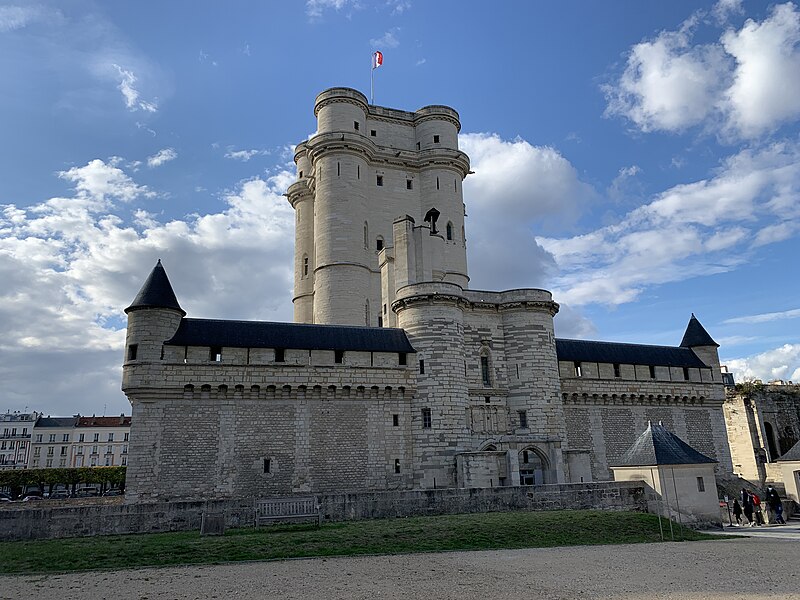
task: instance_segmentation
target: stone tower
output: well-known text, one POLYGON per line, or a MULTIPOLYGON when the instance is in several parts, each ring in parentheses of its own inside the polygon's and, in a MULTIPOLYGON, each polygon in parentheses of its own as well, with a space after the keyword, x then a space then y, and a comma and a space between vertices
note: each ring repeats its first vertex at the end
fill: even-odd
POLYGON ((719 345, 713 339, 696 317, 692 314, 681 342, 680 347, 689 348, 707 365, 711 368, 713 380, 719 382, 722 380, 718 350, 719 345))
POLYGON ((438 244, 432 279, 468 287, 462 183, 469 170, 469 158, 458 149, 459 114, 447 106, 430 106, 411 112, 369 105, 366 96, 350 88, 332 88, 317 95, 314 111, 317 121, 317 134, 296 147, 297 180, 286 194, 296 213, 294 321, 300 323, 367 325, 372 327, 387 324, 390 300, 383 297, 381 286, 381 250, 394 246, 392 224, 397 216, 410 215, 418 224, 426 223, 438 244))

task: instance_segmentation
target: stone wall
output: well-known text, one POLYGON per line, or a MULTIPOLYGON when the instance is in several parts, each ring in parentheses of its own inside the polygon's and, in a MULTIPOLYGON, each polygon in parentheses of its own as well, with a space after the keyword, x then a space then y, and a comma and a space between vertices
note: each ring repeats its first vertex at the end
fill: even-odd
MULTIPOLYGON (((629 481, 499 488, 461 489, 442 489, 318 495, 325 521, 332 522, 339 521, 449 514, 497 512, 519 510, 570 510, 585 509, 647 511, 648 496, 643 482, 629 481)), ((250 527, 254 521, 254 504, 252 499, 230 499, 230 500, 89 506, 72 506, 0 509, 0 541, 194 530, 199 530, 203 512, 224 513, 227 528, 250 527)))

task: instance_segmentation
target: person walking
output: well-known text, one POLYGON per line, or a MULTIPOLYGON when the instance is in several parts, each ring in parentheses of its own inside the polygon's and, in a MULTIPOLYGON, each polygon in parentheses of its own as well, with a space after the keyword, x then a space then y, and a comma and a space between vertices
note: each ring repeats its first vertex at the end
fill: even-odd
POLYGON ((733 506, 733 514, 736 520, 737 525, 740 526, 742 525, 742 508, 738 500, 739 499, 734 499, 733 506))
POLYGON ((783 509, 782 500, 779 494, 772 485, 768 485, 767 493, 765 497, 766 503, 774 517, 775 522, 779 524, 785 524, 785 521, 782 516, 783 509))
POLYGON ((753 509, 757 525, 761 526, 765 525, 765 522, 762 509, 761 500, 757 493, 753 492, 752 495, 753 509))
POLYGON ((755 522, 753 519, 753 504, 752 497, 748 489, 743 488, 741 492, 742 504, 744 514, 747 520, 750 527, 755 526, 755 522))

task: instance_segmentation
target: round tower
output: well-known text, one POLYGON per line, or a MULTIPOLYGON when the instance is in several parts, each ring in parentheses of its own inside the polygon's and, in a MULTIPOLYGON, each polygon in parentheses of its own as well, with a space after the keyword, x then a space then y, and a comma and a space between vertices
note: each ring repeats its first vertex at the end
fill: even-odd
POLYGON ((140 364, 162 360, 163 343, 174 335, 186 313, 180 306, 164 269, 159 259, 131 305, 125 309, 128 319, 123 376, 123 390, 132 384, 133 368, 140 364))
POLYGON ((305 143, 301 143, 296 148, 295 159, 297 170, 298 180, 288 188, 286 195, 296 214, 295 237, 294 294, 293 300, 294 310, 294 323, 313 323, 313 297, 315 260, 314 235, 314 195, 309 186, 311 171, 311 167, 305 143))
POLYGON ((398 290, 398 297, 391 307, 397 315, 397 326, 404 329, 419 356, 425 359, 424 373, 418 373, 417 394, 412 401, 413 419, 412 429, 414 454, 414 488, 454 487, 457 483, 454 453, 465 450, 468 439, 466 416, 469 405, 464 358, 464 301, 462 288, 453 284, 440 282, 409 285, 398 290))

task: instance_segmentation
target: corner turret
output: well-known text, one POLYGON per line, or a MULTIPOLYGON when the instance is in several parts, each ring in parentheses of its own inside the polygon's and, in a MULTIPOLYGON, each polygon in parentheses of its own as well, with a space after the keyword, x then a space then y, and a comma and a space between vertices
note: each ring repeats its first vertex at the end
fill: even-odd
POLYGON ((713 380, 718 382, 722 380, 718 350, 719 344, 715 342, 693 313, 692 314, 681 342, 680 347, 691 349, 700 359, 712 369, 713 376, 713 380))
MULTIPOLYGON (((179 304, 168 277, 159 259, 130 306, 124 310, 128 318, 124 366, 131 366, 145 362, 158 361, 162 360, 163 342, 173 336, 186 313, 179 304)), ((128 382, 127 368, 123 380, 123 390, 128 382)))

